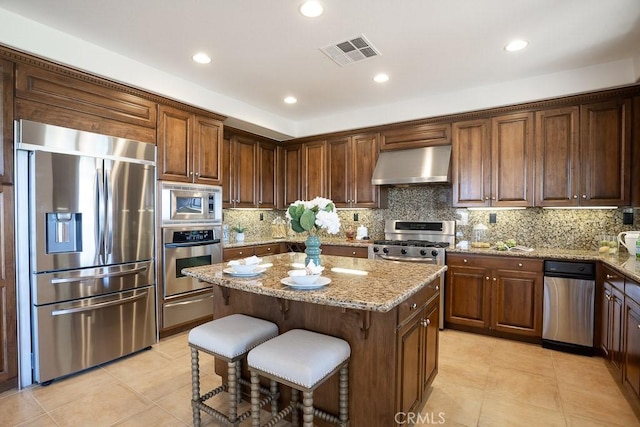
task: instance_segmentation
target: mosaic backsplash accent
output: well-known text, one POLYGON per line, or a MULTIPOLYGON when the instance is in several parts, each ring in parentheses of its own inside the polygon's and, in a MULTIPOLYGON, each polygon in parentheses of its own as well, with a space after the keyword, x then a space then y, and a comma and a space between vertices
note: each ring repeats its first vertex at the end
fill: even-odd
MULTIPOLYGON (((491 242, 512 238, 522 245, 539 248, 578 249, 591 249, 596 243, 598 235, 604 234, 617 235, 620 231, 640 230, 639 211, 634 209, 634 225, 623 225, 623 209, 554 209, 528 208, 524 210, 490 211, 473 211, 462 208, 451 207, 452 191, 451 185, 428 185, 426 186, 392 187, 388 192, 388 207, 384 209, 346 209, 338 211, 342 226, 338 237, 346 237, 345 232, 348 228, 355 230, 360 225, 367 226, 370 239, 380 239, 384 237, 384 219, 424 220, 456 220, 457 241, 466 240, 473 241, 473 227, 477 224, 484 224, 488 227, 487 240, 491 242), (496 213, 497 219, 495 224, 489 224, 489 213, 496 213), (358 221, 354 221, 354 214, 358 215, 358 221)), ((240 223, 248 227, 246 233, 247 239, 271 238, 271 222, 277 217, 284 218, 285 210, 224 210, 224 224, 234 225, 240 223), (259 221, 261 212, 264 220, 259 221)), ((234 240, 234 232, 230 238, 234 240)))

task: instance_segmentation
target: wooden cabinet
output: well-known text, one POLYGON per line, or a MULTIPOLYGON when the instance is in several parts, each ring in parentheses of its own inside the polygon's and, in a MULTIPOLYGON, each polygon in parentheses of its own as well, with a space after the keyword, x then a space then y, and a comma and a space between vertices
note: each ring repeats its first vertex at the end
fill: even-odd
POLYGON ((504 207, 522 207, 533 206, 534 156, 533 131, 533 115, 529 113, 518 113, 485 120, 478 120, 453 124, 452 154, 453 158, 453 205, 471 207, 489 206, 504 207))
POLYGON ((445 292, 445 318, 448 325, 487 330, 510 335, 542 338, 543 269, 543 261, 512 257, 451 254, 447 258, 448 267, 445 292))
POLYGON ((11 184, 13 181, 13 151, 14 147, 13 140, 13 122, 14 118, 13 99, 13 63, 9 61, 0 59, 0 157, 0 184, 11 184))
POLYGON ((416 309, 413 315, 400 324, 397 336, 397 370, 398 374, 397 401, 398 412, 409 413, 418 412, 423 401, 427 394, 428 388, 437 373, 438 363, 437 359, 439 341, 438 337, 439 295, 428 303, 416 309))
MULTIPOLYGON (((638 399, 640 396, 640 304, 628 297, 625 301, 624 308, 624 326, 624 366, 623 373, 624 383, 638 399)), ((626 286, 631 285, 631 286, 640 287, 638 283, 628 280, 626 286)))
POLYGON ((305 200, 310 200, 316 197, 327 197, 327 167, 326 140, 307 142, 302 145, 302 198, 305 200))
POLYGON ((17 350, 17 316, 15 270, 14 247, 14 223, 13 186, 3 185, 0 189, 0 320, 0 392, 16 387, 18 375, 17 350))
POLYGON ((451 124, 447 123, 441 124, 420 124, 395 127, 381 131, 381 150, 405 149, 441 145, 447 145, 451 143, 451 124))
POLYGON ((359 247, 347 245, 322 245, 322 255, 327 255, 342 256, 360 258, 368 258, 368 248, 364 247, 359 247))
POLYGON ((223 249, 223 261, 226 262, 230 260, 249 257, 254 255, 259 256, 264 256, 278 254, 286 251, 282 243, 274 243, 272 244, 250 245, 238 247, 226 248, 223 249))
POLYGON ((352 208, 361 207, 374 208, 379 206, 379 187, 371 184, 371 180, 378 155, 378 133, 348 136, 327 141, 328 159, 328 198, 332 200, 337 207, 348 207, 352 208))
POLYGON ((293 144, 279 147, 279 156, 283 170, 279 181, 281 198, 279 196, 279 208, 286 208, 292 203, 302 198, 301 184, 302 168, 302 144, 293 144))
POLYGON ((258 208, 269 208, 273 209, 277 207, 277 170, 278 166, 277 157, 277 147, 275 143, 262 141, 258 141, 257 146, 257 153, 256 165, 257 169, 256 194, 258 208))
POLYGON ((537 168, 536 175, 537 183, 536 206, 591 206, 608 205, 617 206, 629 204, 630 199, 631 113, 631 100, 620 99, 598 103, 540 111, 536 113, 536 158, 537 168))
POLYGON ((621 372, 622 362, 622 354, 623 332, 622 323, 623 319, 624 289, 624 277, 606 266, 602 266, 601 280, 602 286, 600 293, 601 311, 601 337, 600 348, 604 355, 620 373, 621 372))
POLYGON ((202 184, 219 185, 222 179, 221 159, 222 129, 222 123, 214 119, 197 115, 172 107, 160 105, 158 109, 158 138, 157 142, 158 152, 158 179, 182 182, 189 182, 202 184))

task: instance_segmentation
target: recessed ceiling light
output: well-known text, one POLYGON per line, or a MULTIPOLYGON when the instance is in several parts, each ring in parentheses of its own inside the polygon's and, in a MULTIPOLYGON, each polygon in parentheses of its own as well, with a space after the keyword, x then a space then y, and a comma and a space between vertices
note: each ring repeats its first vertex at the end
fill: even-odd
POLYGON ((518 51, 523 49, 528 46, 528 42, 524 40, 520 39, 515 39, 508 43, 504 48, 506 50, 510 52, 518 51))
POLYGON ((373 79, 375 82, 380 83, 386 82, 389 80, 389 76, 387 74, 381 73, 379 74, 377 74, 373 79))
POLYGON ((314 18, 319 16, 323 14, 324 9, 322 5, 319 1, 310 0, 305 2, 300 6, 299 10, 302 15, 307 17, 314 18))
POLYGON ((297 99, 294 97, 292 96, 288 96, 284 98, 284 102, 288 104, 293 104, 297 103, 297 99))
POLYGON ((193 55, 192 59, 196 62, 202 64, 207 64, 211 62, 211 58, 206 54, 204 53, 198 53, 194 55, 193 55))

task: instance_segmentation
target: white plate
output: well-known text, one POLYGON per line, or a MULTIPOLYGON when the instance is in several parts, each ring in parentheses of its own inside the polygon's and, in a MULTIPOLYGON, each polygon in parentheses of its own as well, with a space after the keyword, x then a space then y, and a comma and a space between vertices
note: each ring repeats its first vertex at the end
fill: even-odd
POLYGON ((306 290, 313 289, 317 289, 323 287, 327 285, 331 282, 331 278, 320 276, 315 283, 307 285, 297 284, 294 281, 291 277, 282 278, 280 282, 294 289, 306 290))
POLYGON ((258 275, 266 271, 266 267, 257 267, 252 271, 254 272, 246 273, 239 273, 237 272, 230 267, 228 268, 223 269, 223 272, 232 276, 239 277, 253 277, 258 275))

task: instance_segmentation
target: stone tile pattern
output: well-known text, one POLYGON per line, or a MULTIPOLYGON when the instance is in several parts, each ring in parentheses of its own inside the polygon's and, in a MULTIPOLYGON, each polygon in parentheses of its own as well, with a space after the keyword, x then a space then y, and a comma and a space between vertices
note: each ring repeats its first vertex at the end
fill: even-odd
POLYGON ((359 309, 382 312, 387 312, 444 273, 446 266, 415 263, 393 264, 398 268, 390 269, 390 264, 365 259, 329 256, 322 256, 322 264, 325 268, 321 276, 331 278, 331 283, 324 287, 316 290, 297 290, 281 283, 281 279, 287 278, 289 270, 303 268, 305 253, 286 253, 262 257, 264 264, 274 264, 267 268, 265 272, 254 278, 244 278, 234 277, 223 272, 227 265, 223 263, 184 269, 184 273, 195 278, 222 286, 279 298, 345 308, 359 309), (364 275, 331 271, 334 267, 367 273, 364 275))
MULTIPOLYGON (((388 193, 388 207, 384 209, 363 210, 343 209, 339 210, 342 226, 338 237, 343 239, 348 228, 356 229, 360 225, 367 226, 371 239, 382 239, 384 235, 384 219, 397 219, 422 221, 431 220, 453 220, 457 221, 458 240, 472 240, 473 226, 481 223, 489 226, 488 239, 493 242, 513 238, 521 245, 540 248, 590 249, 596 244, 597 236, 601 234, 617 234, 622 231, 640 230, 640 213, 635 215, 635 225, 622 225, 622 208, 611 210, 588 209, 584 210, 572 209, 553 209, 531 208, 523 210, 497 211, 497 223, 489 224, 489 211, 474 211, 451 207, 452 193, 452 185, 440 184, 422 186, 390 187, 388 193), (359 221, 354 221, 354 213, 358 213, 359 221)), ((259 239, 271 236, 270 223, 276 216, 284 217, 285 211, 225 210, 224 222, 231 225, 239 222, 248 226, 247 237, 259 239), (259 212, 263 212, 264 221, 259 221, 259 212)))
MULTIPOLYGON (((539 346, 445 329, 439 336, 440 351, 438 373, 425 406, 419 414, 412 414, 417 426, 438 425, 449 426, 609 426, 640 426, 639 422, 608 371, 603 358, 577 356, 545 349, 539 346)), ((186 332, 163 339, 150 349, 54 382, 46 387, 35 385, 19 391, 14 389, 0 394, 0 426, 192 426, 191 409, 190 357, 186 332)), ((200 359, 202 389, 210 389, 220 384, 220 377, 215 374, 213 358, 201 352, 200 359)), ((202 413, 202 426, 218 427, 222 426, 207 413, 202 413)), ((224 411, 227 396, 223 393, 213 399, 212 405, 224 411)), ((289 423, 281 422, 277 427, 289 427, 289 423)), ((241 426, 248 427, 252 420, 246 420, 241 426)), ((380 424, 394 426, 393 420, 380 424)), ((247 408, 248 402, 242 401, 241 408, 247 408)))

